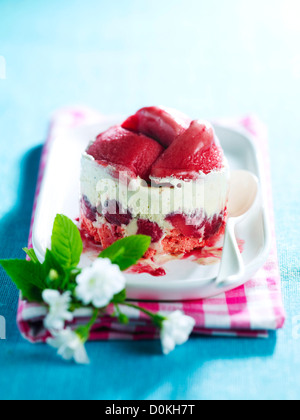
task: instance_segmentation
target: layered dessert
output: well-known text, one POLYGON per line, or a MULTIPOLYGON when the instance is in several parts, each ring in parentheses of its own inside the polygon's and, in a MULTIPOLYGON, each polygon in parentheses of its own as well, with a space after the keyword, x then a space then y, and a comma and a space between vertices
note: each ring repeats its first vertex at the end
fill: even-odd
POLYGON ((226 210, 229 186, 229 166, 213 128, 207 121, 193 120, 177 111, 165 108, 151 107, 142 109, 128 119, 121 125, 115 126, 100 134, 92 141, 82 157, 81 188, 81 212, 80 221, 82 230, 105 249, 117 240, 130 235, 143 234, 151 236, 152 244, 144 258, 133 270, 140 273, 146 272, 154 276, 165 275, 164 264, 169 260, 186 258, 200 255, 202 250, 215 246, 222 237, 226 221, 226 210))

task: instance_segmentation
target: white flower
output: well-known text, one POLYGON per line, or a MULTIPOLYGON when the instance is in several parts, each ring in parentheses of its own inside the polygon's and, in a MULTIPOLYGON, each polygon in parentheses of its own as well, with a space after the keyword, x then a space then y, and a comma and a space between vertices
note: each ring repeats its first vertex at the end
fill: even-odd
POLYGON ((58 353, 63 359, 67 360, 71 360, 74 358, 75 362, 79 364, 89 364, 89 359, 82 339, 77 333, 73 331, 69 328, 55 333, 53 333, 54 338, 47 339, 47 343, 53 348, 58 349, 58 353))
POLYGON ((89 267, 85 269, 78 275, 76 280, 78 285, 75 291, 77 298, 82 301, 85 305, 92 304, 97 308, 104 308, 109 304, 114 296, 124 290, 126 285, 125 278, 118 266, 111 263, 110 259, 103 259, 99 258, 89 267))
POLYGON ((62 330, 64 327, 66 321, 73 321, 73 314, 69 311, 69 307, 71 300, 71 292, 65 292, 64 294, 60 294, 60 292, 55 290, 45 290, 42 295, 44 302, 49 305, 49 312, 47 316, 44 321, 45 328, 49 330, 62 330))
POLYGON ((189 337, 192 332, 195 325, 195 321, 192 317, 186 316, 182 311, 176 311, 167 316, 167 319, 163 323, 161 331, 161 342, 162 340, 163 353, 167 355, 175 349, 176 345, 181 345, 185 343, 189 338, 189 337))

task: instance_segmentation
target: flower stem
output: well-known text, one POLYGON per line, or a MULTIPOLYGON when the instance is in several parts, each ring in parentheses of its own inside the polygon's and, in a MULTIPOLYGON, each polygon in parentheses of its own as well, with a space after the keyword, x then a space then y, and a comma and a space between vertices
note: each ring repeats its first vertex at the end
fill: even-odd
POLYGON ((153 313, 149 311, 142 307, 133 304, 127 303, 129 302, 125 302, 121 304, 123 305, 138 310, 143 313, 144 313, 151 318, 153 322, 157 327, 161 328, 162 324, 163 321, 166 320, 166 317, 162 316, 163 315, 153 313))
POLYGON ((90 330, 93 326, 97 320, 98 317, 100 313, 100 309, 96 308, 97 309, 94 309, 93 315, 91 319, 87 325, 87 326, 89 329, 90 330))
POLYGON ((74 282, 78 274, 80 274, 82 270, 79 268, 71 268, 71 269, 66 271, 66 275, 61 287, 63 291, 64 291, 70 282, 74 282))
POLYGON ((86 342, 89 338, 91 330, 91 329, 95 323, 99 315, 100 311, 100 309, 96 308, 98 309, 94 309, 93 315, 89 322, 84 326, 77 328, 76 332, 79 334, 83 342, 86 342))

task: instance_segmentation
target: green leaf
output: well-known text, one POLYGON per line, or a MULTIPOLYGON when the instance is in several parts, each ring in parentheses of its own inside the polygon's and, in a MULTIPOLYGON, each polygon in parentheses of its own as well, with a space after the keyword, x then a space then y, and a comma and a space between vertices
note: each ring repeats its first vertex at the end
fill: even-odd
POLYGON ((35 263, 39 263, 39 261, 34 250, 34 249, 23 248, 23 251, 27 254, 31 261, 33 261, 35 263))
POLYGON ((119 304, 123 303, 126 299, 126 289, 124 289, 124 290, 117 294, 113 297, 112 302, 114 304, 119 304))
POLYGON ((120 240, 116 242, 100 254, 99 258, 109 258, 113 264, 118 265, 122 271, 126 270, 137 263, 144 255, 148 249, 151 243, 151 237, 142 235, 135 235, 120 240))
POLYGON ((57 215, 55 219, 52 236, 51 245, 51 250, 56 259, 63 268, 68 268, 73 267, 78 265, 83 249, 83 245, 81 237, 78 229, 74 223, 67 217, 63 215, 57 215))
POLYGON ((0 260, 0 263, 17 287, 22 293, 23 297, 27 300, 33 302, 42 302, 42 292, 46 287, 45 281, 41 264, 37 264, 32 261, 20 260, 0 260))

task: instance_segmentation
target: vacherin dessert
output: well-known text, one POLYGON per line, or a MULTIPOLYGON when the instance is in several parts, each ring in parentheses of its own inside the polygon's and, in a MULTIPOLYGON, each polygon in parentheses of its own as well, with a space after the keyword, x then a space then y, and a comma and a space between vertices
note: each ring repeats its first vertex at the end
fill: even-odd
POLYGON ((142 109, 128 119, 121 125, 110 128, 92 141, 82 157, 81 186, 81 211, 80 222, 82 230, 105 249, 117 240, 130 235, 143 234, 151 236, 152 244, 144 258, 133 270, 140 273, 145 272, 157 276, 165 274, 164 263, 172 259, 181 259, 196 255, 206 247, 213 247, 220 239, 223 233, 227 214, 226 210, 229 186, 229 166, 213 128, 209 123, 199 120, 193 121, 177 111, 165 108, 152 107, 142 109))

